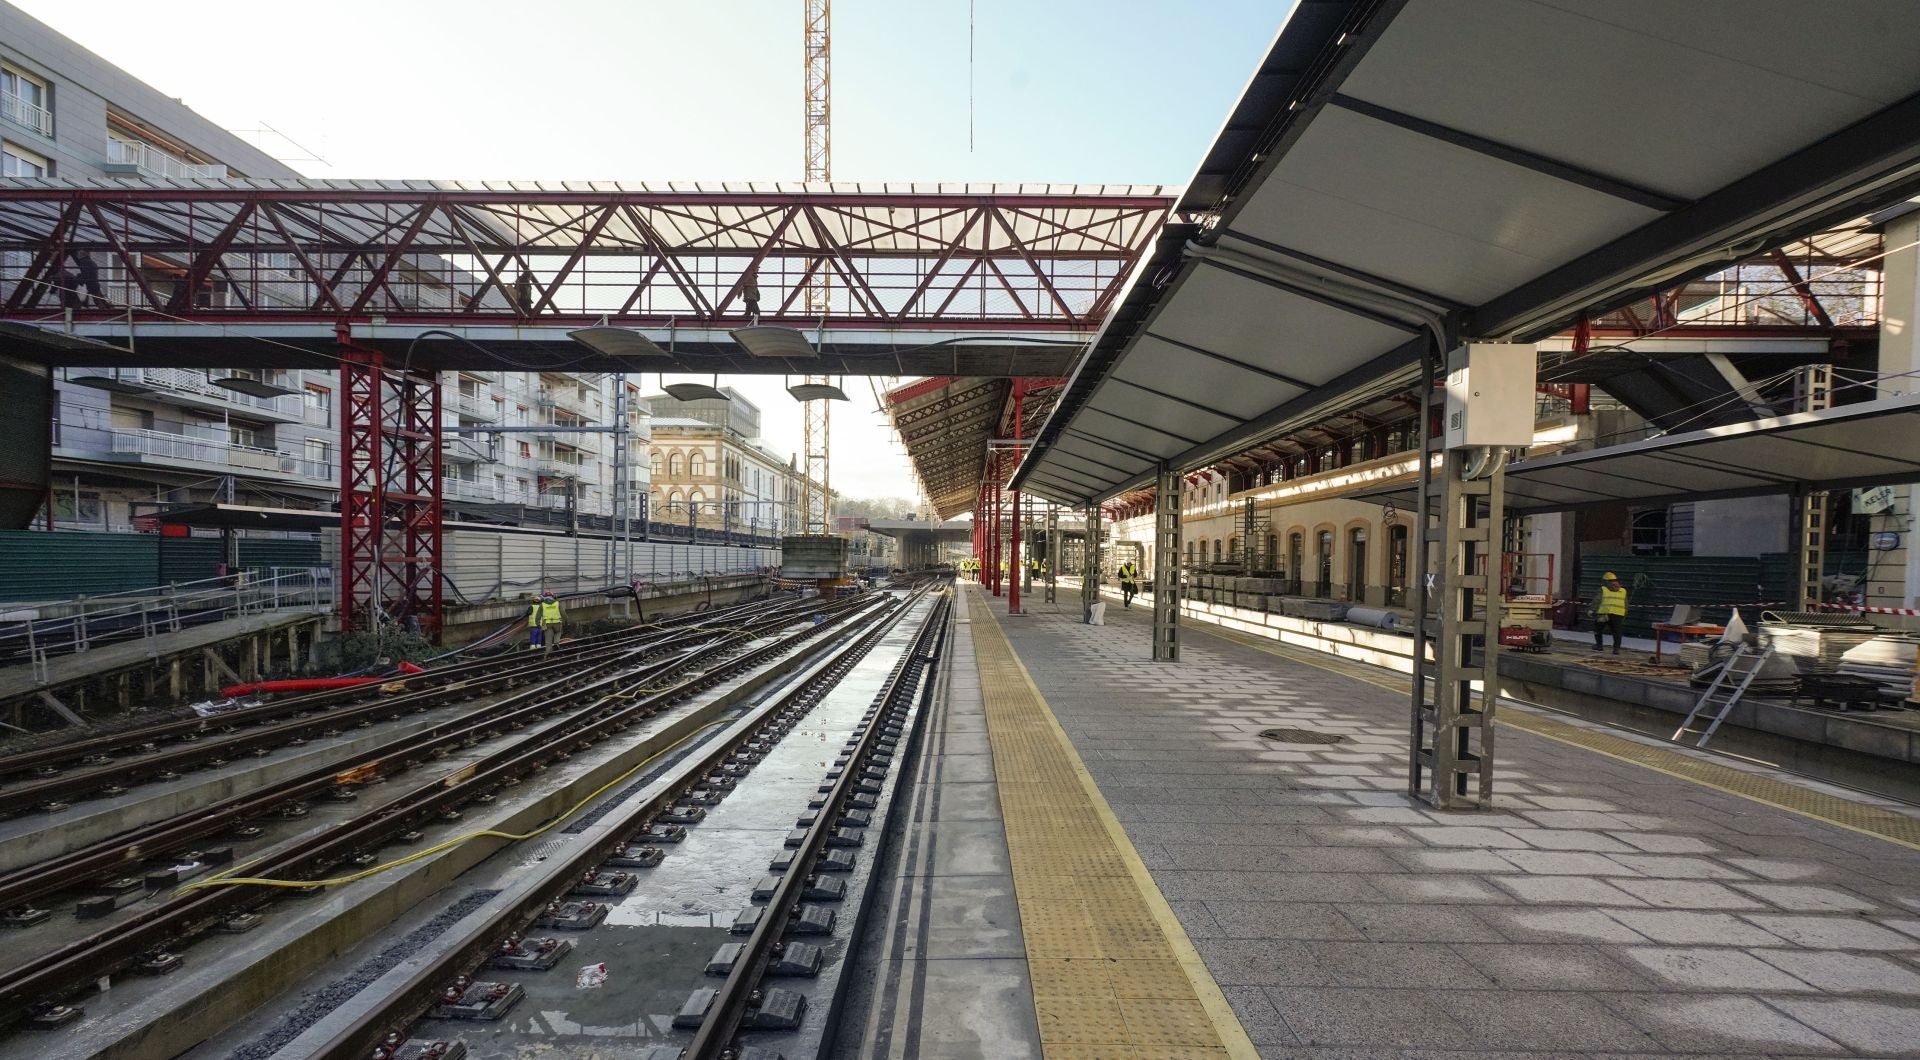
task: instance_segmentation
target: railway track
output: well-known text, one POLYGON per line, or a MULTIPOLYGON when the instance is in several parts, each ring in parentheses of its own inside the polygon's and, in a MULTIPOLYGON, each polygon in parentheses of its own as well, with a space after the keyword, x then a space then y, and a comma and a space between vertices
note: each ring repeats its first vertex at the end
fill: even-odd
MULTIPOLYGON (((281 807, 321 795, 341 796, 432 762, 440 754, 523 731, 527 733, 450 774, 424 779, 360 816, 268 851, 244 867, 250 878, 275 880, 277 885, 223 885, 194 889, 77 940, 31 955, 0 975, 0 1022, 53 1027, 78 1018, 80 1009, 65 1003, 78 990, 124 971, 164 972, 179 967, 183 948, 207 934, 254 925, 275 897, 312 886, 329 872, 377 861, 381 847, 420 840, 422 830, 456 819, 471 802, 484 802, 609 737, 752 669, 778 672, 777 659, 876 605, 857 600, 777 609, 724 631, 695 628, 637 638, 601 638, 569 659, 486 672, 481 679, 525 683, 502 700, 382 746, 374 753, 254 791, 196 814, 129 833, 57 859, 0 876, 0 905, 31 902, 132 863, 191 844, 281 807)), ((446 682, 423 693, 453 697, 473 687, 471 680, 446 682)), ((392 711, 392 700, 368 706, 392 711)))
MULTIPOLYGON (((178 718, 0 755, 0 817, 45 808, 49 802, 201 766, 228 754, 248 753, 273 743, 307 738, 384 714, 415 712, 459 691, 467 698, 539 679, 610 651, 668 640, 689 628, 720 626, 777 613, 762 602, 718 611, 696 612, 650 623, 645 627, 571 640, 547 653, 514 653, 394 677, 391 682, 290 696, 214 715, 178 718)), ((791 612, 800 606, 797 601, 773 605, 791 612)))
MULTIPOLYGON (((551 968, 564 960, 575 944, 547 931, 580 927, 595 916, 590 895, 620 893, 607 882, 645 871, 667 856, 652 824, 704 788, 716 799, 753 782, 753 770, 906 614, 911 600, 775 700, 764 705, 654 784, 651 796, 620 807, 593 839, 523 882, 484 915, 464 920, 431 957, 415 960, 402 977, 379 983, 374 1002, 299 1039, 275 1055, 390 1060, 456 1060, 467 1055, 467 1041, 442 1030, 452 1019, 497 1020, 519 999, 521 988, 501 972, 551 968)), ((832 876, 851 865, 862 835, 881 835, 885 822, 873 816, 895 755, 906 740, 911 712, 932 693, 931 669, 946 631, 952 599, 942 592, 933 601, 812 798, 793 808, 800 822, 773 863, 778 882, 754 885, 755 908, 734 924, 735 938, 747 924, 744 941, 723 944, 701 975, 679 984, 687 1000, 672 1025, 688 1032, 658 1047, 658 1055, 707 1060, 781 1057, 779 1037, 806 1012, 805 999, 774 984, 782 977, 818 975, 821 961, 819 930, 836 919, 826 905, 847 892, 832 876)))

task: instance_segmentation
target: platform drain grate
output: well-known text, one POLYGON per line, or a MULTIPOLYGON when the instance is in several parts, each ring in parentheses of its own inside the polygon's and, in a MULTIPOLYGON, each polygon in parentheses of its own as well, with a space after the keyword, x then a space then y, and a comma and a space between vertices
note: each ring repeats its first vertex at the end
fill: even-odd
POLYGON ((1339 742, 1343 739, 1343 735, 1296 728, 1270 728, 1260 731, 1259 736, 1264 739, 1282 743, 1309 744, 1331 744, 1339 742))

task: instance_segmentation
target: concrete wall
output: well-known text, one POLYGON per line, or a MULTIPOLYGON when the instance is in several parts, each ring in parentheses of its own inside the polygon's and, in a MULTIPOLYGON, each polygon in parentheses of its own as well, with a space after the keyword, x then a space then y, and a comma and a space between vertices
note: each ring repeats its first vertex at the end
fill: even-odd
MULTIPOLYGON (((608 538, 516 531, 450 530, 446 534, 446 570, 459 595, 449 601, 512 598, 544 591, 572 592, 609 586, 621 564, 614 563, 608 538)), ((779 566, 779 549, 637 542, 631 543, 632 569, 637 580, 652 581, 687 575, 755 572, 779 566)))

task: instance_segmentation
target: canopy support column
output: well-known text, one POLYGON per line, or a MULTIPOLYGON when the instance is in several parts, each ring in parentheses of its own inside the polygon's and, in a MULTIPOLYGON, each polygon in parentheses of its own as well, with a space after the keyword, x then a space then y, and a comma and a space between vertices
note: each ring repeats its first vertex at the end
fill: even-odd
POLYGON ((1180 507, 1181 477, 1177 471, 1164 464, 1157 471, 1155 499, 1155 537, 1152 573, 1154 627, 1153 632, 1153 657, 1154 661, 1179 662, 1180 570, 1182 520, 1180 507))

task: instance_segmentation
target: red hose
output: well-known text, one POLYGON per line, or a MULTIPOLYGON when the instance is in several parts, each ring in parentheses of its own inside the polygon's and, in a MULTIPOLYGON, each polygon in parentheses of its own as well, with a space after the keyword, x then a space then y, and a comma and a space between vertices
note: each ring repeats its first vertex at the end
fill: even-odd
POLYGON ((310 692, 390 682, 397 677, 424 672, 424 668, 408 662, 401 662, 396 668, 397 673, 382 676, 291 679, 256 682, 223 687, 219 690, 222 697, 231 698, 256 693, 268 694, 310 692))

